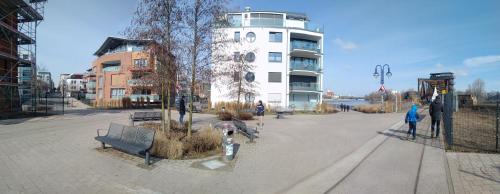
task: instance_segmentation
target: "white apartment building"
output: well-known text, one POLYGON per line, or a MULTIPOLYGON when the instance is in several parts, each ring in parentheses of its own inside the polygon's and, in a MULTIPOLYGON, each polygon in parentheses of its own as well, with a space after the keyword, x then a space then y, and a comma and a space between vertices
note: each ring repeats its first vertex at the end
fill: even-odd
MULTIPOLYGON (((247 7, 244 12, 228 13, 227 18, 231 27, 220 29, 229 37, 235 40, 233 44, 222 52, 238 55, 242 54, 255 56, 249 57, 254 65, 255 82, 257 83, 254 102, 261 100, 267 105, 278 107, 293 107, 297 109, 311 109, 322 102, 323 68, 323 33, 322 28, 313 26, 305 14, 284 12, 260 11, 252 11, 247 7)), ((214 80, 211 89, 211 99, 212 103, 223 101, 235 101, 234 97, 230 97, 228 89, 218 80, 214 80)))

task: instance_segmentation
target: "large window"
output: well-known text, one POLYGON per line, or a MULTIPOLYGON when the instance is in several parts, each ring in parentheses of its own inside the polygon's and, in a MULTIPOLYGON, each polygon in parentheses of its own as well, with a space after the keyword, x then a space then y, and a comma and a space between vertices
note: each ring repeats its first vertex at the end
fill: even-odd
POLYGON ((280 52, 269 52, 268 59, 269 62, 282 62, 282 53, 280 52))
POLYGON ((269 42, 282 42, 282 32, 269 32, 269 42))
POLYGON ((231 27, 241 27, 242 23, 242 18, 241 14, 229 14, 227 15, 228 19, 228 23, 229 22, 231 27))
POLYGON ((238 31, 234 32, 234 40, 235 42, 239 42, 240 40, 240 33, 241 32, 238 31))
POLYGON ((120 99, 124 97, 125 93, 125 89, 123 88, 112 88, 111 91, 111 98, 116 99, 120 99))
POLYGON ((268 82, 275 83, 281 83, 281 72, 269 72, 268 75, 268 82))

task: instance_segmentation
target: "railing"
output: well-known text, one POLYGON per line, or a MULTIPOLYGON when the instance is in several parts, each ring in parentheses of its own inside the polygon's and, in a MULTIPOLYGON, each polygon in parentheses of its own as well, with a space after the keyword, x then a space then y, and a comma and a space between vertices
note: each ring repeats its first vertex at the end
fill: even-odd
POLYGON ((87 93, 85 96, 85 99, 91 100, 95 100, 96 98, 96 94, 91 94, 87 93))
POLYGON ((324 27, 321 25, 314 24, 312 23, 306 22, 305 25, 305 29, 309 30, 310 31, 323 33, 324 31, 324 27))
POLYGON ((128 97, 132 100, 131 101, 135 102, 139 99, 143 98, 145 102, 149 96, 150 102, 160 101, 159 100, 159 95, 155 95, 139 94, 133 94, 128 97))
POLYGON ((293 90, 313 91, 320 91, 318 83, 300 82, 291 82, 290 85, 290 89, 293 90))
POLYGON ((131 86, 152 86, 152 83, 149 82, 149 84, 147 80, 139 79, 131 79, 127 81, 128 85, 131 86))
POLYGON ((135 65, 130 68, 130 70, 137 71, 149 71, 153 69, 151 67, 148 63, 147 65, 141 66, 137 65, 137 66, 135 65))
POLYGON ((104 72, 115 72, 120 71, 121 67, 119 66, 109 66, 111 67, 106 67, 101 70, 104 72))
POLYGON ((307 63, 300 61, 291 60, 290 66, 290 70, 294 71, 295 70, 302 70, 309 71, 320 72, 321 70, 321 69, 317 63, 307 63))
POLYGON ((317 102, 301 101, 290 101, 290 108, 294 108, 296 110, 304 110, 308 111, 315 110, 318 103, 317 102))
POLYGON ((96 82, 94 81, 95 82, 90 82, 86 83, 86 87, 89 89, 93 88, 94 90, 96 87, 96 82))
POLYGON ((321 51, 318 44, 316 43, 311 42, 307 41, 293 40, 291 42, 291 50, 297 49, 304 50, 315 51, 313 52, 321 53, 321 51))
POLYGON ((283 19, 265 18, 250 18, 250 26, 254 26, 271 27, 283 27, 284 25, 284 21, 283 19))

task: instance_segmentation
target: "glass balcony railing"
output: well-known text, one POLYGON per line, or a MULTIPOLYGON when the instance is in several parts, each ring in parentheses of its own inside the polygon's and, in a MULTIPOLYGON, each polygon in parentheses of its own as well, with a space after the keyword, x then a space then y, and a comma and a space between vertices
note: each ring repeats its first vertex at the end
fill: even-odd
POLYGON ((250 21, 250 26, 270 27, 284 27, 284 21, 283 19, 267 18, 251 18, 250 21))
POLYGON ((130 101, 136 102, 139 98, 139 101, 142 97, 143 98, 145 102, 148 98, 149 97, 150 102, 160 101, 159 100, 159 95, 155 95, 139 94, 133 94, 128 97, 132 100, 130 101))
POLYGON ((321 51, 319 47, 319 44, 309 41, 296 40, 292 40, 291 43, 291 50, 295 50, 296 49, 312 51, 319 53, 321 53, 321 51))
POLYGON ((290 85, 290 89, 293 90, 311 91, 320 91, 319 85, 318 83, 310 82, 291 82, 290 85))
POLYGON ((101 70, 104 72, 115 72, 120 71, 121 67, 119 66, 108 66, 110 67, 106 67, 101 70))
POLYGON ((295 109, 296 110, 307 110, 307 111, 311 110, 315 110, 318 103, 317 102, 305 101, 290 101, 290 107, 295 109))
POLYGON ((320 72, 321 70, 319 64, 315 63, 308 63, 301 61, 291 60, 290 66, 290 70, 293 71, 297 70, 308 71, 320 72))
POLYGON ((96 94, 92 94, 88 93, 86 94, 85 95, 85 99, 94 100, 96 99, 96 94))
POLYGON ((309 22, 306 22, 305 25, 305 29, 309 30, 310 31, 323 33, 324 27, 321 25, 314 24, 309 22))

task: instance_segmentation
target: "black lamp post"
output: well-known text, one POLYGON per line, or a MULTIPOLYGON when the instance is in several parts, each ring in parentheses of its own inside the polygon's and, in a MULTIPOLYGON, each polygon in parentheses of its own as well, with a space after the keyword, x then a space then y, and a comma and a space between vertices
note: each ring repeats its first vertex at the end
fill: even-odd
MULTIPOLYGON (((390 66, 387 64, 383 65, 376 65, 375 70, 373 74, 373 75, 376 80, 380 76, 380 82, 382 88, 384 84, 384 82, 385 76, 389 77, 388 78, 392 76, 392 74, 390 70, 390 66), (385 68, 387 68, 387 72, 385 72, 385 68), (379 74, 378 70, 380 69, 380 74, 379 74)), ((383 94, 381 95, 382 111, 385 111, 384 102, 383 94)))

